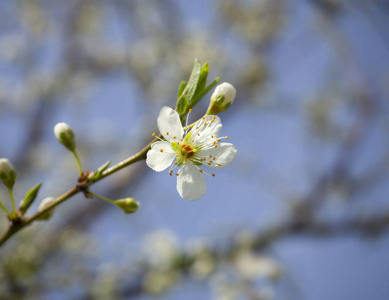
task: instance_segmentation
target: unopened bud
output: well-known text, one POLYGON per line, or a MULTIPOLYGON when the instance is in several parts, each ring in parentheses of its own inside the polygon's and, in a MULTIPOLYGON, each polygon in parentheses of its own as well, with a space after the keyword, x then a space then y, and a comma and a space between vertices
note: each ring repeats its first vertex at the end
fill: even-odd
MULTIPOLYGON (((52 197, 48 197, 44 199, 43 199, 39 206, 38 210, 40 212, 52 205, 55 200, 56 199, 52 197)), ((37 219, 41 220, 45 220, 45 221, 50 219, 54 212, 54 208, 39 216, 39 218, 37 219)))
POLYGON ((54 128, 54 132, 56 137, 58 141, 64 145, 65 147, 71 151, 75 151, 75 142, 74 137, 75 137, 74 133, 70 127, 66 124, 66 123, 62 122, 61 123, 57 123, 54 128))
POLYGON ((120 199, 115 201, 115 204, 119 207, 126 213, 132 213, 136 212, 139 208, 140 207, 140 203, 133 198, 127 198, 123 199, 120 199))
POLYGON ((233 102, 236 96, 236 90, 232 84, 225 82, 221 84, 217 86, 214 92, 211 97, 211 101, 208 109, 207 114, 216 114, 222 111, 226 111, 233 102))
POLYGON ((1 158, 0 161, 0 178, 4 184, 8 189, 12 189, 15 183, 16 178, 17 174, 13 166, 9 161, 9 160, 5 158, 1 158))
POLYGON ((24 215, 36 198, 42 183, 39 183, 28 191, 23 199, 20 204, 20 210, 23 215, 24 215))

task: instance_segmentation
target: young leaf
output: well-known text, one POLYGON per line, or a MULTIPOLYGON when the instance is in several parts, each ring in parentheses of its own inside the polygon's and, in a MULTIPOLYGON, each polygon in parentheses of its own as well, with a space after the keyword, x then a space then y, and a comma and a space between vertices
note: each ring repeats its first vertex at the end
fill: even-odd
POLYGON ((191 101, 195 93, 198 83, 200 77, 201 67, 199 60, 196 57, 194 64, 190 77, 187 83, 183 92, 183 93, 186 97, 189 104, 191 104, 191 101))
POLYGON ((181 81, 181 82, 178 89, 177 99, 179 99, 181 95, 182 95, 185 88, 187 84, 187 82, 185 81, 181 81))
POLYGON ((29 208, 36 198, 38 194, 40 188, 42 184, 42 182, 33 187, 28 191, 23 199, 20 204, 20 210, 23 215, 27 212, 28 208, 29 208))

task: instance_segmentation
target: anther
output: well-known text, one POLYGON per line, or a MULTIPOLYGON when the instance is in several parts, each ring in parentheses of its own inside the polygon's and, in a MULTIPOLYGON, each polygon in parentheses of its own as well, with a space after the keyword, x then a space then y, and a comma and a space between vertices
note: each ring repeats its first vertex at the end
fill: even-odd
POLYGON ((184 162, 184 166, 185 165, 188 163, 184 162))
POLYGON ((203 170, 201 169, 198 170, 202 173, 203 173, 203 170))
POLYGON ((189 112, 192 112, 192 109, 189 109, 189 112))
POLYGON ((157 135, 154 133, 152 133, 152 136, 155 137, 157 135))
POLYGON ((225 138, 228 139, 230 137, 226 136, 225 138))
POLYGON ((204 125, 204 127, 208 124, 205 122, 204 125))
POLYGON ((209 162, 208 165, 211 165, 211 162, 209 162))
POLYGON ((174 136, 173 139, 176 139, 176 136, 174 136))
POLYGON ((201 136, 199 135, 201 134, 197 133, 198 136, 201 136))
POLYGON ((176 172, 176 176, 179 176, 178 172, 177 174, 176 172))
POLYGON ((163 149, 160 149, 160 152, 163 152, 163 149))
POLYGON ((221 164, 219 163, 217 163, 217 166, 221 166, 221 164))
POLYGON ((214 147, 217 148, 219 146, 215 145, 214 147))
POLYGON ((213 160, 217 159, 215 158, 217 157, 213 157, 213 160))
POLYGON ((210 158, 212 158, 212 155, 209 155, 210 158))
POLYGON ((196 126, 196 129, 200 128, 196 126))
POLYGON ((215 177, 215 174, 212 174, 213 177, 215 177))
POLYGON ((174 164, 177 165, 177 162, 175 160, 174 164))
POLYGON ((213 134, 212 136, 211 134, 211 138, 214 138, 213 134))
POLYGON ((196 152, 198 150, 196 149, 192 149, 193 152, 196 152))
POLYGON ((205 120, 205 116, 203 116, 202 119, 205 120))
POLYGON ((215 119, 215 115, 214 116, 213 114, 212 119, 215 119))
POLYGON ((214 119, 212 119, 211 122, 212 124, 214 121, 214 119))
POLYGON ((169 132, 166 132, 166 135, 169 135, 169 132))

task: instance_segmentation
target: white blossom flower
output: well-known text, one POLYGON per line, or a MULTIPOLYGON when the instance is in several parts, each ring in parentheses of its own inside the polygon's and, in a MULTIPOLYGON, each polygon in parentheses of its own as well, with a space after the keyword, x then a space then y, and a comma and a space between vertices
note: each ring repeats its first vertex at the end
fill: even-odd
POLYGON ((220 143, 222 139, 228 139, 228 136, 224 137, 218 137, 222 126, 219 116, 212 116, 208 115, 197 121, 190 131, 183 129, 178 113, 170 107, 165 106, 161 110, 157 122, 159 130, 165 140, 161 140, 152 144, 150 149, 147 154, 146 162, 149 167, 158 172, 165 170, 170 166, 169 173, 171 176, 176 167, 181 167, 177 172, 177 189, 181 197, 188 200, 196 200, 202 197, 206 191, 206 186, 204 174, 215 176, 215 174, 208 174, 202 169, 202 165, 215 169, 226 167, 233 162, 237 154, 235 146, 230 143, 220 143))

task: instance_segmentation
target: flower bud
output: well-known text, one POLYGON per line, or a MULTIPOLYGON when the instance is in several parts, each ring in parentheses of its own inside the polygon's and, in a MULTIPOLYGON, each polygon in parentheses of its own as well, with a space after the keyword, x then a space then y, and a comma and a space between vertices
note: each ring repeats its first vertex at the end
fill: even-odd
POLYGON ((140 207, 140 203, 133 198, 127 198, 123 199, 120 199, 115 201, 114 203, 119 207, 126 213, 132 213, 136 212, 139 208, 140 207))
POLYGON ((64 145, 65 147, 71 151, 75 151, 75 144, 74 137, 75 137, 74 133, 70 127, 65 123, 64 122, 60 122, 55 125, 54 130, 55 135, 58 141, 64 145))
POLYGON ((42 184, 43 183, 40 183, 30 189, 26 194, 22 201, 20 203, 20 210, 23 215, 25 214, 28 209, 34 201, 37 196, 37 195, 42 184))
MULTIPOLYGON (((38 208, 39 212, 43 211, 44 210, 48 207, 52 205, 55 200, 56 199, 52 197, 48 197, 44 199, 43 199, 38 208)), ((45 221, 50 219, 54 212, 54 208, 39 216, 38 220, 43 220, 45 221)))
POLYGON ((223 111, 227 110, 234 100, 236 95, 236 89, 229 83, 225 82, 217 86, 214 92, 211 97, 211 102, 208 109, 207 114, 216 114, 222 111, 223 111))
POLYGON ((8 189, 12 189, 15 183, 16 178, 17 174, 13 166, 9 161, 9 160, 5 158, 1 158, 0 161, 0 178, 4 184, 8 189))

